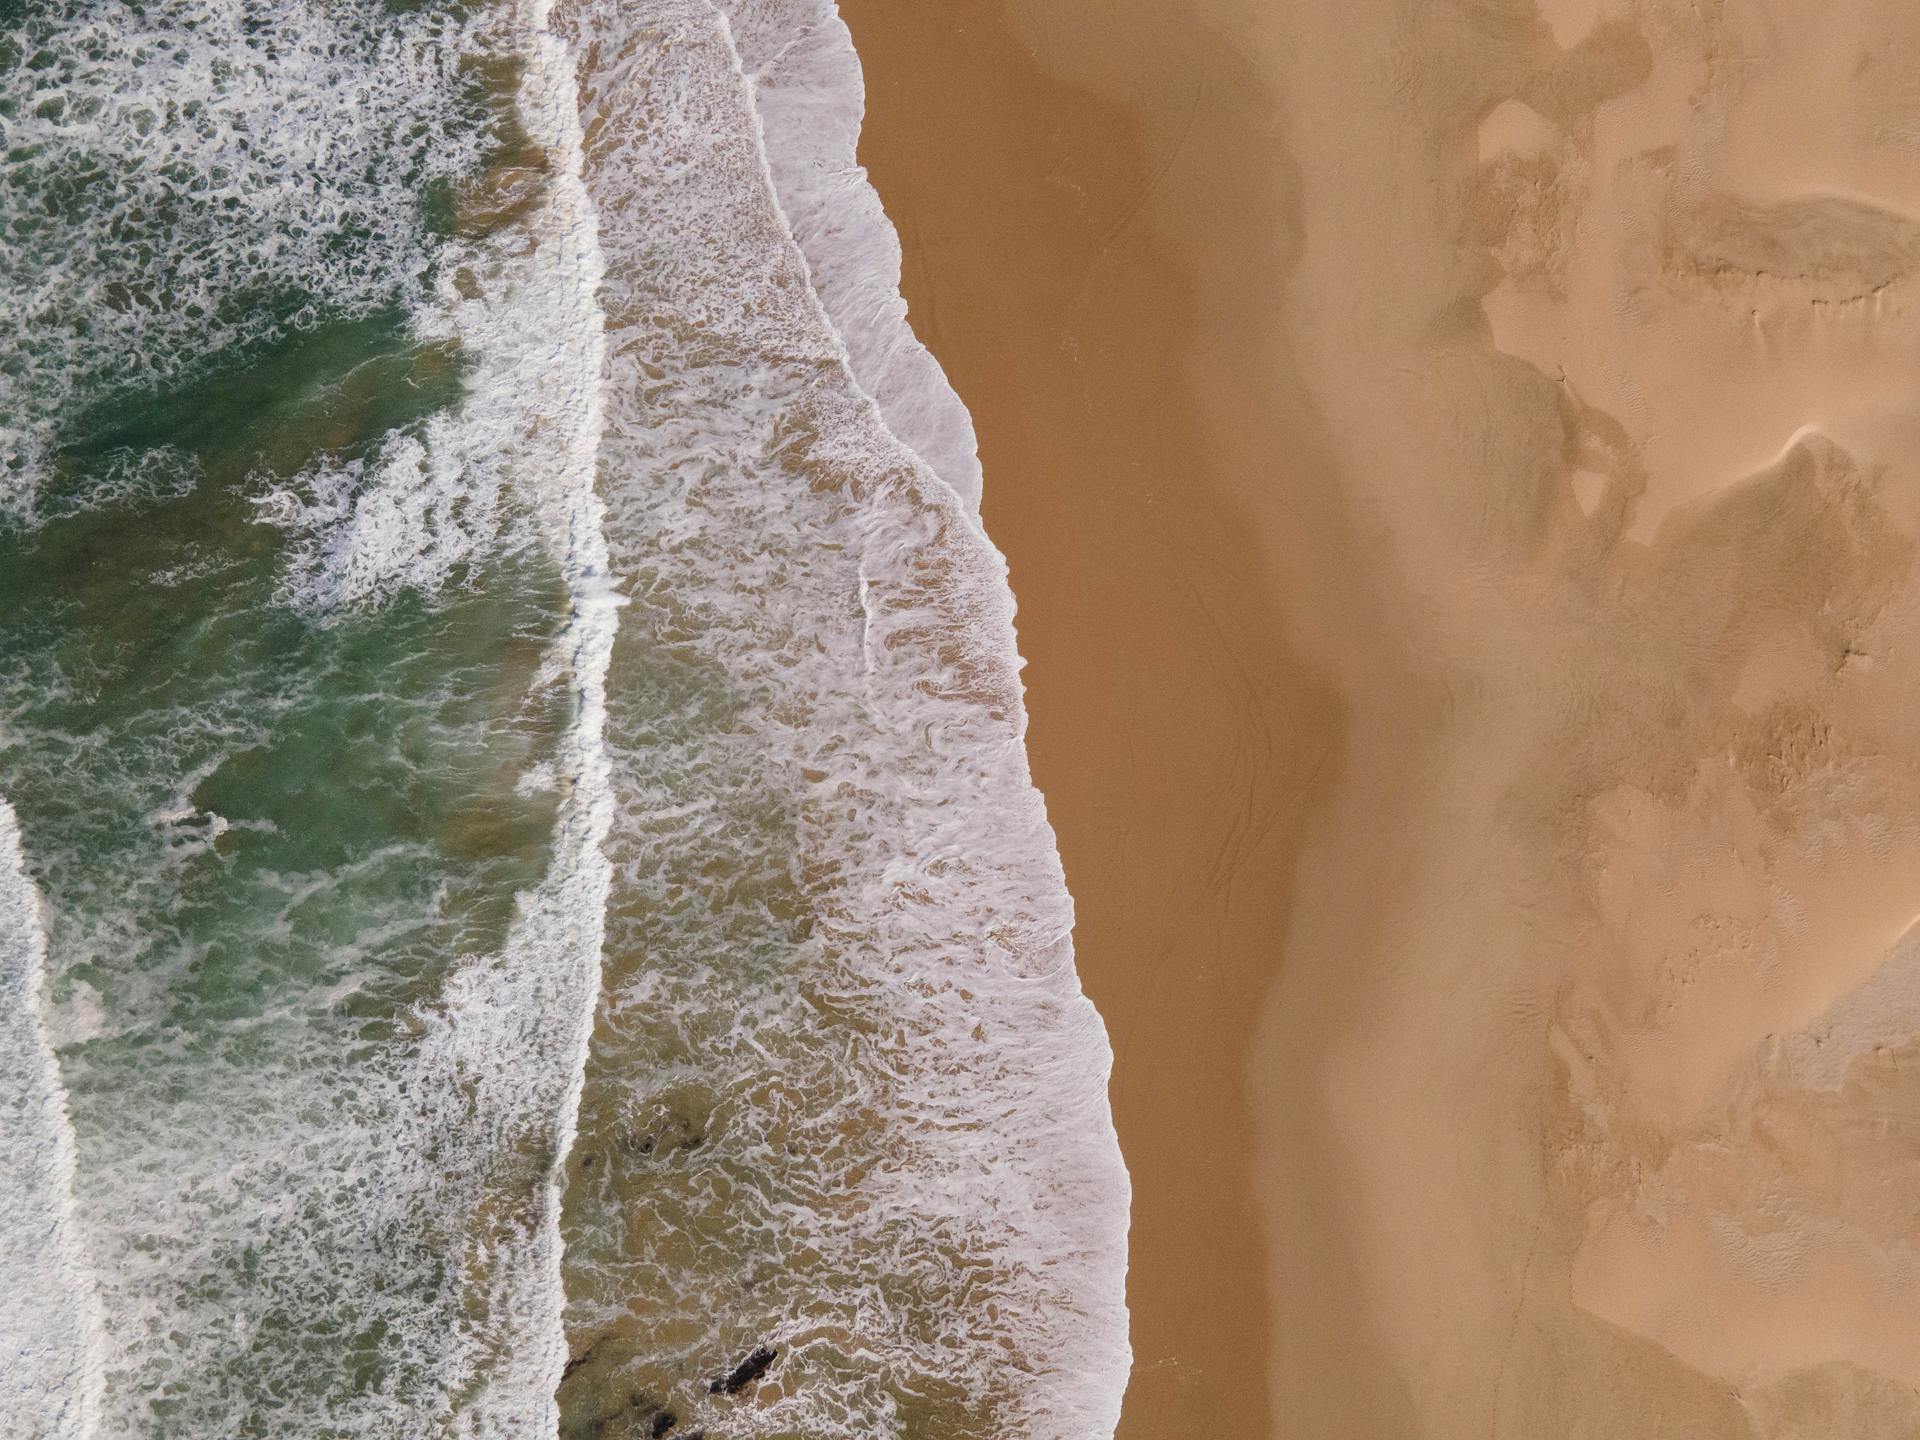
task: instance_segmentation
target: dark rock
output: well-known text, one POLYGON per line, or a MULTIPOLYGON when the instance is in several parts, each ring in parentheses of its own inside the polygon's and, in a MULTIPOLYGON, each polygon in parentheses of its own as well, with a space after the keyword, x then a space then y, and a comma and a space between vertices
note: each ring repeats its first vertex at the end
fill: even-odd
POLYGON ((694 1151, 708 1141, 716 1099, 702 1087, 693 1086, 673 1089, 654 1096, 631 1112, 623 1129, 622 1144, 627 1151, 642 1156, 671 1155, 694 1151))
POLYGON ((650 1429, 651 1440, 661 1440, 678 1422, 677 1416, 672 1411, 662 1410, 654 1417, 650 1429))
POLYGON ((601 1333, 588 1342, 585 1336, 576 1337, 577 1352, 569 1358, 556 1397, 561 1411, 556 1440, 661 1440, 678 1419, 674 1416, 662 1427, 660 1420, 669 1410, 661 1393, 635 1381, 629 1372, 635 1359, 638 1338, 615 1329, 601 1333))
POLYGON ((563 1382, 569 1377, 580 1367, 588 1363, 593 1357, 595 1352, 599 1347, 600 1341, 596 1340, 578 1355, 570 1357, 566 1362, 563 1368, 562 1378, 563 1382))
POLYGON ((779 1355, 777 1349, 763 1345, 757 1348, 727 1375, 710 1383, 708 1393, 733 1395, 737 1394, 761 1378, 770 1368, 779 1355))

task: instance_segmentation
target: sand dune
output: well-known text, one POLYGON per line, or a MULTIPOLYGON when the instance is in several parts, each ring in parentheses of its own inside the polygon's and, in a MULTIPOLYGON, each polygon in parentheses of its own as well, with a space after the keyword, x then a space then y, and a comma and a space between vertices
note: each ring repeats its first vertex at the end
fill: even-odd
POLYGON ((1348 1127, 1372 1177, 1375 1302, 1415 1422, 1434 1434, 1794 1434, 1824 1409, 1823 1434, 1898 1435, 1919 1426, 1913 1166, 1920 1093, 1898 1073, 1915 1034, 1856 997, 1899 990, 1897 941, 1920 911, 1920 731, 1913 726, 1916 497, 1912 292, 1920 154, 1898 126, 1854 112, 1840 77, 1887 64, 1905 26, 1876 24, 1867 7, 1657 4, 1532 15, 1528 6, 1431 7, 1411 22, 1384 5, 1361 21, 1371 52, 1294 6, 1289 93, 1310 218, 1297 333, 1332 433, 1373 437, 1343 450, 1346 476, 1400 542, 1394 561, 1424 605, 1441 683, 1467 700, 1448 717, 1446 793, 1476 824, 1427 866, 1430 884, 1400 900, 1410 939, 1399 970, 1372 956, 1382 1005, 1432 999, 1354 1046, 1396 1046, 1409 1088, 1376 1090, 1348 1127), (1329 165, 1315 138, 1337 124, 1375 163, 1329 165), (1440 1177, 1406 1216, 1408 1168, 1440 1177), (1351 299, 1366 306, 1359 325, 1331 319, 1351 299), (1477 1136, 1491 1164, 1459 1166, 1477 1136))

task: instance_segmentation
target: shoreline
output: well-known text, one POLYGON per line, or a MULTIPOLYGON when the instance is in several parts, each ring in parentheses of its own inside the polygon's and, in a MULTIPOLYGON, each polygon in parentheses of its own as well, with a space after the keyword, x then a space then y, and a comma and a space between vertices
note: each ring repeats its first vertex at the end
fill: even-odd
POLYGON ((570 1176, 568 1423, 829 1435, 863 1423, 908 1434, 1091 1435, 1112 1429, 1127 1366, 1121 1287, 1126 1185, 1105 1102, 1108 1044, 1061 953, 1071 914, 1052 834, 1023 762, 1010 594, 955 475, 938 473, 893 427, 928 391, 887 364, 913 354, 886 317, 888 232, 847 210, 865 198, 851 167, 852 56, 812 0, 807 14, 681 5, 663 32, 632 24, 616 6, 572 6, 566 37, 580 55, 587 187, 598 203, 609 274, 607 418, 600 455, 611 569, 629 603, 607 688, 616 788, 628 798, 608 845, 615 874, 592 1066, 570 1176), (774 604, 739 582, 745 552, 782 593, 774 604), (683 264, 654 264, 662 232, 684 241, 683 264), (738 1008, 743 986, 768 991, 750 1020, 738 1008))
MULTIPOLYGON (((983 523, 1009 561, 1030 718, 1027 744, 1076 902, 1075 950, 1083 986, 1104 1017, 1115 1048, 1112 1109, 1135 1191, 1127 1286, 1135 1361, 1118 1435, 1139 1440, 1187 1431, 1250 1440, 1273 1432, 1273 1386, 1319 1365, 1366 1377, 1369 1324, 1339 1248, 1350 1194, 1338 1138, 1312 1104, 1320 1036, 1303 1033, 1282 1063, 1287 1113, 1271 1111, 1274 1053, 1260 1031, 1295 911, 1294 875, 1351 746, 1344 699, 1319 655, 1368 614, 1362 553, 1332 477, 1336 467, 1285 345, 1283 276, 1297 263, 1301 228, 1277 132, 1278 104, 1232 46, 1202 25, 1174 26, 1144 3, 1070 21, 1029 0, 936 15, 868 0, 841 0, 866 74, 868 105, 859 154, 902 240, 908 318, 974 416, 985 474, 983 523), (1289 1150, 1297 1173, 1276 1187, 1266 1157, 1289 1150), (1273 276, 1270 304, 1249 303, 1248 274, 1273 276)), ((1313 1019, 1324 1028, 1351 999, 1335 979, 1313 1019)), ((1287 1407, 1304 1422, 1308 1396, 1288 1392, 1287 1407)))

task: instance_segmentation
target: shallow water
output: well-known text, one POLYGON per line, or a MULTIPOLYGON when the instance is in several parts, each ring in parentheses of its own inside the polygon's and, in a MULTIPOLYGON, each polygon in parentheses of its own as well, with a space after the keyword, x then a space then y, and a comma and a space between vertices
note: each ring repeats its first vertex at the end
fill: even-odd
MULTIPOLYGON (((897 244, 850 162, 859 73, 828 6, 648 4, 74 3, 29 6, 0 51, 0 116, 9 126, 0 292, 32 322, 0 349, 0 790, 18 818, 21 866, 0 865, 0 951, 13 992, 34 997, 7 1154, 59 1242, 30 1284, 66 1298, 13 1401, 27 1435, 628 1434, 672 1424, 717 1435, 1056 1436, 1110 1431, 1124 1377, 1124 1179, 1105 1106, 1105 1034, 1074 980, 1060 865, 1028 774, 1004 567, 977 527, 970 427, 896 306, 897 244)), ((3 1311, 0 1341, 21 1344, 30 1322, 3 1311)))

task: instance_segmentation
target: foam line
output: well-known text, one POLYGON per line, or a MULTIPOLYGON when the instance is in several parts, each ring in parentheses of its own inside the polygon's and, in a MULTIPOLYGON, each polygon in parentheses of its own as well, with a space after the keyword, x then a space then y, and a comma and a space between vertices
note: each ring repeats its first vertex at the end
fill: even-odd
POLYGON ((553 1158, 545 1190, 541 1241, 542 1301, 538 1320, 545 1334, 540 1394, 552 1398, 563 1376, 567 1350, 563 1326, 565 1299, 560 1203, 565 1161, 573 1146, 592 1030, 600 994, 599 977, 612 875, 604 844, 615 812, 606 742, 606 686, 621 601, 612 583, 602 504, 595 490, 595 471, 604 416, 605 320, 597 299, 605 268, 594 209, 584 183, 583 138, 573 57, 551 28, 552 0, 531 0, 532 59, 520 104, 523 125, 558 158, 550 194, 560 271, 572 284, 567 310, 573 341, 568 357, 580 402, 570 409, 561 466, 544 512, 573 597, 573 612, 558 653, 575 691, 575 720, 562 761, 571 775, 560 819, 559 885, 566 891, 570 959, 579 974, 564 1054, 565 1091, 554 1124, 553 1158))
MULTIPOLYGON (((665 1239, 601 1249, 581 1283, 580 1335, 628 1322, 617 1295, 671 1296, 698 1309, 634 1341, 665 1377, 735 1341, 727 1327, 750 1310, 756 1343, 782 1348, 782 1396, 725 1417, 730 1434, 898 1434, 899 1392, 949 1393, 1009 1440, 1110 1435, 1129 1368, 1124 1288, 1128 1184, 1105 1095, 1111 1048, 1071 963, 1071 901, 1024 751, 1025 718, 1004 561, 980 531, 974 500, 896 433, 876 368, 834 324, 816 264, 798 242, 774 154, 789 154, 756 100, 784 89, 756 82, 747 54, 783 64, 832 29, 809 4, 741 5, 742 35, 711 0, 579 1, 561 7, 578 54, 592 147, 587 174, 608 256, 610 382, 601 474, 614 565, 687 684, 714 685, 713 699, 663 713, 640 693, 654 677, 617 670, 610 692, 617 816, 609 842, 620 886, 609 924, 609 957, 644 956, 645 966, 609 989, 600 1059, 608 1117, 678 1103, 672 1069, 720 1108, 698 1121, 701 1149, 683 1172, 626 1162, 606 1130, 595 1192, 644 1211, 661 1237, 726 1231, 730 1243, 684 1263, 665 1239), (795 895, 757 917, 743 914, 716 872, 795 895), (746 1273, 753 1254, 807 1254, 792 1274, 746 1273), (793 985, 831 995, 824 1011, 787 999, 793 985), (675 805, 694 786, 717 803, 696 813, 675 805), (789 904, 813 917, 803 939, 785 927, 789 904), (866 1016, 880 1044, 835 1017, 866 1016), (769 1091, 801 1105, 747 1101, 769 1091)), ((818 103, 861 107, 858 87, 814 95, 818 103)), ((796 104, 781 112, 795 123, 843 124, 796 104)), ((594 1211, 586 1232, 619 1231, 622 1214, 594 1211)))
POLYGON ((983 476, 971 417, 936 359, 912 330, 901 288, 902 244, 856 154, 865 108, 864 78, 852 38, 833 0, 792 0, 780 5, 714 0, 728 18, 730 35, 752 91, 771 182, 829 323, 845 348, 849 368, 863 390, 875 400, 889 428, 978 515, 983 476))
POLYGON ((49 1440, 88 1440, 95 1432, 101 1401, 104 1343, 98 1298, 72 1210, 75 1147, 59 1070, 43 1021, 46 945, 37 892, 24 868, 16 816, 0 799, 0 1212, 7 1220, 0 1228, 0 1434, 49 1440))
MULTIPOLYGON (((834 0, 710 0, 729 20, 726 30, 743 74, 749 80, 770 187, 806 267, 825 320, 841 346, 851 377, 876 404, 888 430, 957 495, 992 550, 979 519, 983 477, 972 419, 936 359, 913 332, 901 286, 902 250, 899 237, 856 154, 865 115, 864 75, 852 37, 834 0)), ((1122 1301, 1118 1337, 1107 1337, 1118 1360, 1108 1396, 1087 1402, 1075 1421, 1090 1424, 1089 1434, 1112 1433, 1131 1361, 1122 1301)), ((1006 607, 1000 634, 982 637, 1016 673, 1020 667, 1003 559, 994 551, 1006 607)), ((1128 1185, 1110 1110, 1102 1107, 1095 1122, 1117 1176, 1114 1192, 1121 1197, 1120 1229, 1124 1235, 1128 1185)), ((1112 1066, 1109 1041, 1090 1002, 1080 999, 1094 1017, 1089 1058, 1104 1081, 1112 1066)), ((1068 975, 1073 972, 1070 935, 1058 938, 1068 975)), ((1057 843, 1043 824, 1057 866, 1057 843)), ((1125 1249, 1122 1239, 1119 1259, 1123 1284, 1125 1249)), ((1023 700, 1017 727, 1026 728, 1023 700)))

